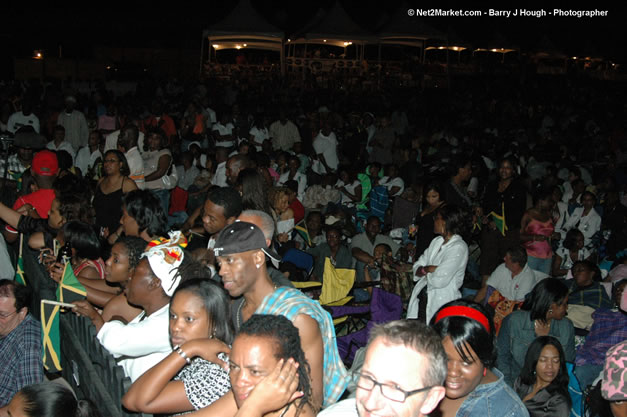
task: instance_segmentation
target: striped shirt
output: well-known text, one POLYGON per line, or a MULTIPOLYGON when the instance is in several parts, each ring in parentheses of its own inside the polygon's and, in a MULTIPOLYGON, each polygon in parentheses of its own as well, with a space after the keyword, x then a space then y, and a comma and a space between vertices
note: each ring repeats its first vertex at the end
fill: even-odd
POLYGON ((324 350, 323 377, 324 392, 323 407, 327 407, 338 400, 344 391, 348 383, 348 375, 339 355, 337 347, 335 329, 330 314, 321 308, 318 302, 310 299, 297 289, 285 287, 280 287, 265 298, 254 314, 263 314, 282 315, 293 321, 299 314, 305 314, 315 319, 318 323, 322 337, 324 350))

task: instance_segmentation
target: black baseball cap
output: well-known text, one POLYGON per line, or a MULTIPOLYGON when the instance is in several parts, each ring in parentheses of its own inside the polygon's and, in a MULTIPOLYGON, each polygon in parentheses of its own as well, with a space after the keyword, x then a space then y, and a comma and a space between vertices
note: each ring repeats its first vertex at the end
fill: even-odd
POLYGON ((261 230, 255 225, 251 223, 239 221, 235 222, 225 227, 219 234, 216 240, 213 248, 215 256, 223 256, 255 250, 261 250, 275 262, 280 262, 281 258, 275 251, 267 247, 265 236, 261 230))

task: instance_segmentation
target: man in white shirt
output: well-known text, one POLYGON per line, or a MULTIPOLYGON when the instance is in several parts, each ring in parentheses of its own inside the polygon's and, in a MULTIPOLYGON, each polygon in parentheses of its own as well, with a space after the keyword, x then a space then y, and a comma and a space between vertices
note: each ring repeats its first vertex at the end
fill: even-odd
POLYGON ((31 126, 38 134, 40 131, 40 122, 38 118, 32 111, 32 105, 28 99, 22 99, 21 110, 10 115, 7 124, 7 130, 10 132, 15 134, 21 127, 26 126, 31 126))
POLYGON ((477 293, 475 297, 475 302, 484 303, 488 285, 497 290, 503 297, 509 300, 516 301, 524 301, 525 297, 533 288, 538 280, 534 272, 527 264, 527 256, 525 248, 521 246, 516 246, 507 250, 503 263, 496 268, 487 280, 483 287, 477 293))
POLYGON ((217 147, 232 148, 235 144, 237 139, 233 134, 234 128, 233 124, 229 120, 229 115, 225 113, 221 115, 220 121, 214 124, 212 129, 212 133, 214 137, 217 147))
POLYGON ((297 127, 294 123, 287 119, 286 113, 282 110, 279 115, 279 119, 270 125, 269 134, 272 139, 272 143, 274 150, 291 151, 295 142, 301 142, 300 134, 297 127))
POLYGON ((440 339, 434 330, 416 320, 397 320, 372 328, 366 351, 364 364, 358 373, 354 374, 354 382, 356 386, 355 398, 344 400, 332 405, 319 413, 317 417, 362 417, 375 416, 422 417, 431 413, 438 405, 445 395, 444 383, 447 372, 447 358, 440 339))
POLYGON ((57 120, 57 123, 65 128, 66 138, 67 142, 71 145, 73 149, 78 149, 83 146, 87 145, 89 131, 86 119, 83 113, 74 109, 76 102, 76 98, 73 96, 67 96, 65 102, 66 109, 60 113, 57 120))
POLYGON ((216 161, 217 165, 216 167, 216 171, 212 179, 212 185, 221 187, 225 187, 229 184, 227 183, 226 170, 226 164, 228 159, 229 149, 222 147, 218 147, 216 150, 216 161))
POLYGON ((76 152, 72 145, 65 139, 66 131, 64 127, 58 124, 53 130, 53 140, 46 145, 47 149, 54 151, 58 151, 62 150, 67 152, 71 155, 73 163, 76 155, 76 152))
POLYGON ((92 131, 89 136, 88 145, 78 150, 75 160, 75 166, 80 169, 83 176, 86 176, 90 168, 91 169, 98 158, 102 158, 102 154, 99 149, 101 134, 97 131, 92 131))
POLYGON ((325 123, 317 136, 313 140, 313 146, 317 159, 312 165, 312 168, 314 172, 320 175, 336 171, 339 164, 339 160, 337 154, 337 138, 334 132, 332 132, 329 125, 326 121, 325 123))

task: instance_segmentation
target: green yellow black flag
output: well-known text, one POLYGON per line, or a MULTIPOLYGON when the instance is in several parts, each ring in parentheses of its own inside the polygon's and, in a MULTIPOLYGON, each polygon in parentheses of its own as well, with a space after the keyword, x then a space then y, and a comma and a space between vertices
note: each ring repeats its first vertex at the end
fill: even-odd
POLYGON ((498 214, 493 211, 488 214, 488 216, 491 216, 493 221, 495 222, 497 228, 501 233, 504 237, 506 231, 508 230, 505 219, 504 207, 504 203, 502 203, 502 208, 501 215, 498 214))
MULTIPOLYGON (((42 339, 43 351, 43 361, 45 369, 50 372, 58 372, 61 370, 60 357, 60 345, 59 318, 60 306, 47 303, 42 299, 41 306, 42 339)), ((86 296, 86 291, 84 287, 75 276, 72 268, 70 262, 66 262, 63 276, 58 285, 57 292, 57 301, 64 303, 71 303, 75 301, 84 299, 86 296)))
POLYGON ((296 224, 298 225, 294 226, 294 230, 300 235, 307 245, 308 247, 312 247, 312 244, 310 236, 307 228, 305 224, 303 222, 302 226, 301 224, 296 224))
POLYGON ((22 285, 26 285, 25 276, 24 277, 23 254, 23 234, 20 234, 19 253, 19 254, 16 267, 16 274, 14 280, 18 283, 22 285))

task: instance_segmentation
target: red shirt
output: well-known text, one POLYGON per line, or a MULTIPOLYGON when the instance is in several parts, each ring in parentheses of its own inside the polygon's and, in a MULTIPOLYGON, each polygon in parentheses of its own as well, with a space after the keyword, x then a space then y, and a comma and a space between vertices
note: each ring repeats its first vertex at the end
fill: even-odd
POLYGON ((295 224, 299 223, 304 217, 305 213, 305 209, 302 203, 296 198, 295 198, 289 206, 292 210, 294 214, 294 220, 295 224))
MULTIPOLYGON (((18 198, 14 204, 12 209, 16 210, 26 204, 30 204, 37 212, 40 218, 47 219, 53 201, 55 197, 55 192, 51 189, 42 189, 18 198)), ((8 232, 18 233, 12 226, 6 225, 5 228, 8 232)))

